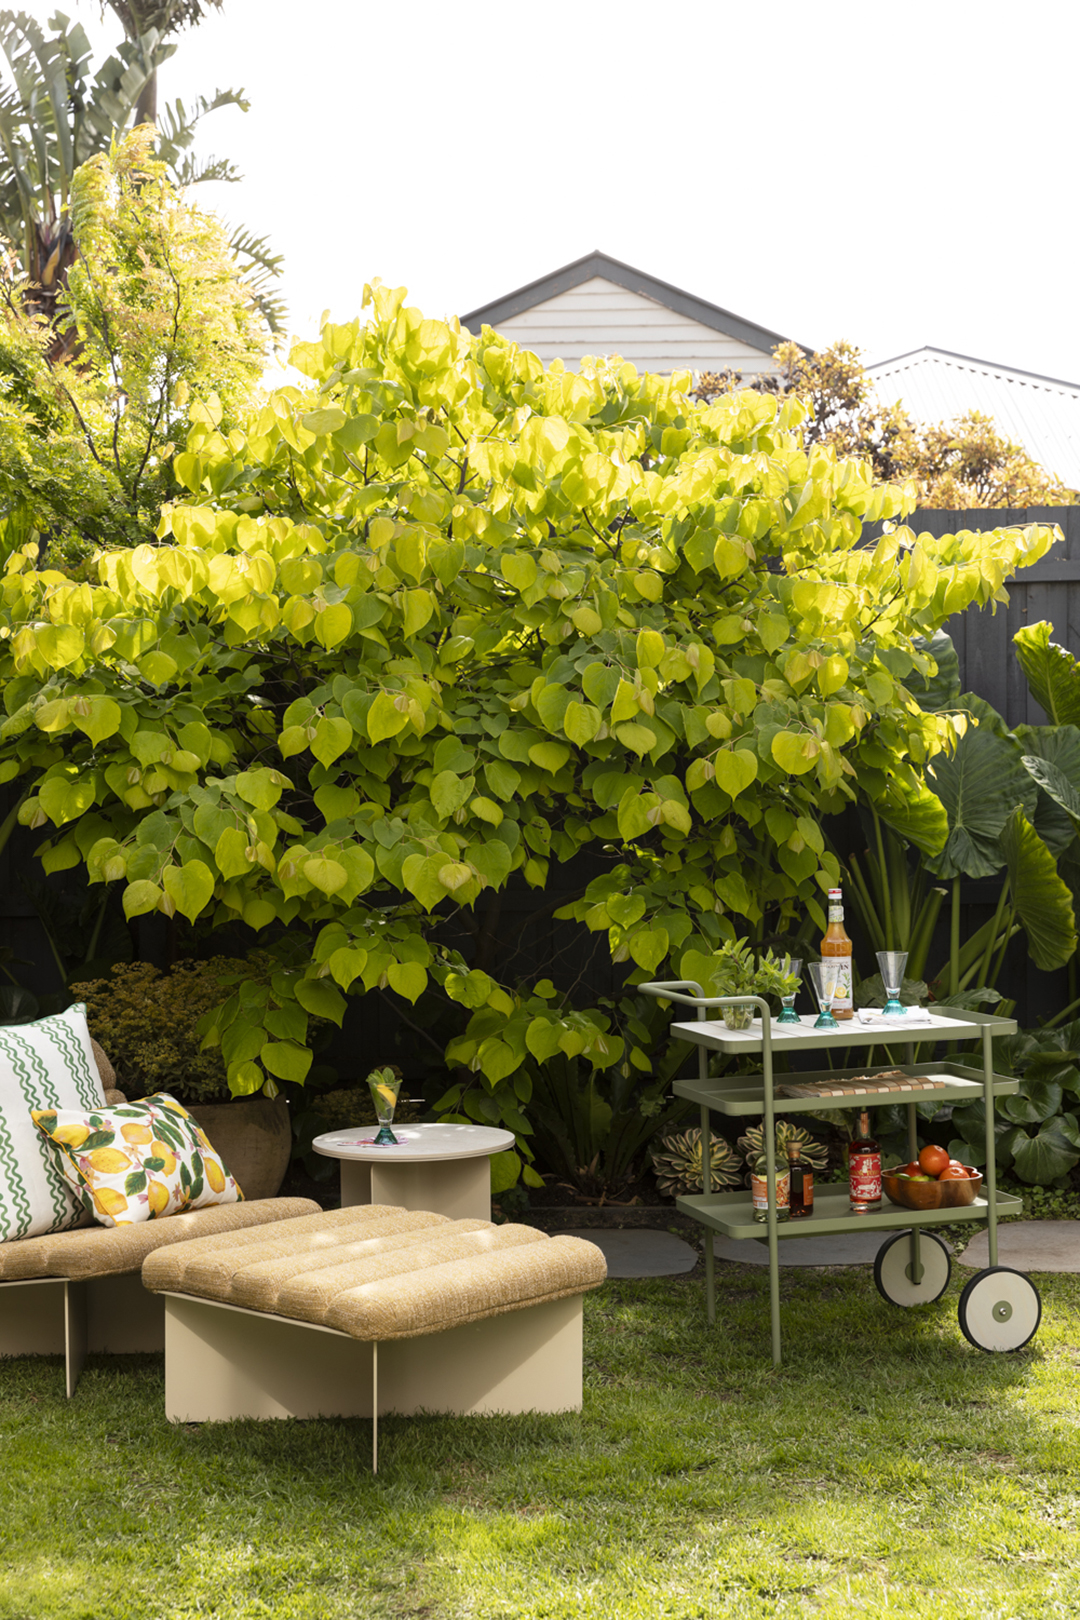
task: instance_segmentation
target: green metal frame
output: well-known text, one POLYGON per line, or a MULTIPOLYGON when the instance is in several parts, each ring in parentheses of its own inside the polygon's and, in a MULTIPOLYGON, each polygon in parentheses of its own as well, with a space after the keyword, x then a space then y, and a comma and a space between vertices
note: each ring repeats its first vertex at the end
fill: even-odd
MULTIPOLYGON (((992 1073, 993 1036, 1016 1033, 1016 1022, 975 1011, 954 1014, 951 1009, 934 1010, 934 1017, 945 1021, 947 1029, 917 1025, 909 1032, 890 1028, 885 1039, 882 1028, 847 1022, 837 1031, 787 1027, 775 1038, 769 1003, 752 996, 707 997, 695 981, 655 981, 637 987, 655 998, 694 1007, 697 1022, 673 1026, 673 1034, 698 1046, 698 1077, 692 1081, 675 1081, 675 1095, 699 1102, 701 1116, 703 1195, 678 1199, 677 1207, 705 1227, 706 1309, 710 1325, 715 1322, 714 1231, 736 1238, 761 1238, 760 1223, 752 1223, 745 1192, 713 1194, 711 1184, 711 1110, 731 1115, 763 1114, 768 1200, 765 1238, 769 1254, 772 1357, 777 1366, 782 1362, 778 1239, 852 1230, 910 1228, 912 1277, 921 1277, 920 1227, 982 1219, 988 1222, 989 1265, 997 1266, 997 1215, 1021 1211, 1022 1201, 996 1191, 994 1097, 1017 1091, 1018 1082, 992 1073), (906 1068, 914 1070, 914 1046, 921 1041, 981 1040, 983 1044, 980 1069, 951 1062, 934 1065, 935 1073, 954 1082, 953 1086, 906 1094, 910 1157, 918 1154, 916 1103, 927 1100, 969 1101, 979 1080, 986 1107, 986 1160, 983 1194, 972 1206, 917 1212, 896 1207, 869 1215, 851 1215, 846 1194, 822 1193, 809 1220, 779 1225, 775 1199, 775 1114, 796 1113, 822 1106, 817 1099, 776 1099, 774 1092, 774 1040, 786 1052, 833 1046, 906 1046, 906 1068), (732 1086, 708 1077, 708 1050, 731 1054, 762 1053, 762 1075, 739 1076, 732 1086), (752 1004, 761 1022, 760 1031, 730 1031, 708 1020, 710 1010, 752 1004)), ((882 1093, 854 1093, 843 1099, 843 1106, 882 1106, 882 1093)), ((821 1074, 853 1076, 858 1072, 830 1070, 821 1074)))

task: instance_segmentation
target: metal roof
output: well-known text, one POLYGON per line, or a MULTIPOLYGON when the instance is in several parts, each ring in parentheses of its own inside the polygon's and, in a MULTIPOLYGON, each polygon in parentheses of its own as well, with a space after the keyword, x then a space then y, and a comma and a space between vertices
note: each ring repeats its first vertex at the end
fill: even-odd
POLYGON ((482 325, 497 327, 499 323, 598 276, 602 277, 628 290, 650 298, 664 306, 769 354, 777 344, 787 341, 784 335, 758 325, 609 256, 599 250, 595 251, 504 296, 461 316, 462 325, 477 332, 482 325))
POLYGON ((1033 459, 1072 488, 1080 488, 1080 385, 928 346, 865 367, 883 405, 899 399, 910 416, 923 425, 947 421, 974 410, 992 417, 999 432, 1011 441, 1023 445, 1033 459))

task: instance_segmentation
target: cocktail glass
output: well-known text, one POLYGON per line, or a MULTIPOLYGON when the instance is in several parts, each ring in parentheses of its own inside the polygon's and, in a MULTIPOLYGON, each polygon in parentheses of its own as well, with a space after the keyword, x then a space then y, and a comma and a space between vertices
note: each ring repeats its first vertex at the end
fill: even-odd
MULTIPOLYGON (((777 1020, 777 1025, 792 1024, 799 1025, 799 1017, 794 1010, 794 1004, 798 991, 797 986, 795 991, 780 998, 782 1010, 777 1020)), ((786 958, 784 965, 784 971, 801 978, 802 966, 802 960, 786 958)))
POLYGON ((906 1009, 899 999, 908 953, 897 951, 882 951, 876 953, 880 971, 887 998, 883 1011, 883 1017, 906 1016, 906 1009))
POLYGON ((387 1068, 375 1072, 367 1078, 377 1118, 380 1128, 374 1140, 374 1145, 398 1145, 398 1138, 394 1136, 391 1127, 402 1081, 401 1076, 391 1069, 387 1068))
POLYGON ((816 1029, 838 1029, 839 1025, 832 1015, 832 1004, 836 994, 840 967, 839 959, 834 957, 826 957, 822 961, 808 964, 814 990, 820 1009, 820 1015, 812 1027, 816 1029))

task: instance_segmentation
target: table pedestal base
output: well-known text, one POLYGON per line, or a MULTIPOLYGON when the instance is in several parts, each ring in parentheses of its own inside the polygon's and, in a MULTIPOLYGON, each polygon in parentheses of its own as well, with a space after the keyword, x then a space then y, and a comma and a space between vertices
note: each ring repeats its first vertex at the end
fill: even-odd
POLYGON ((386 1165, 346 1159, 340 1161, 342 1207, 373 1203, 392 1205, 414 1211, 432 1211, 456 1219, 491 1219, 491 1171, 488 1157, 479 1157, 437 1162, 388 1162, 395 1149, 388 1147, 386 1165))

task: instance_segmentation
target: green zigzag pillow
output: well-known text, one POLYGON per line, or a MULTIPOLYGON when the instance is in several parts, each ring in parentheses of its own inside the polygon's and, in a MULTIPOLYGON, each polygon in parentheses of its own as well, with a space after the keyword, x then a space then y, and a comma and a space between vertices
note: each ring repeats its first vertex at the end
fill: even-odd
POLYGON ((42 1137, 31 1120, 31 1108, 98 1108, 105 1105, 104 1091, 94 1062, 84 1006, 76 1004, 59 1014, 26 1024, 0 1026, 0 1242, 64 1230, 89 1222, 80 1202, 68 1187, 42 1137))

